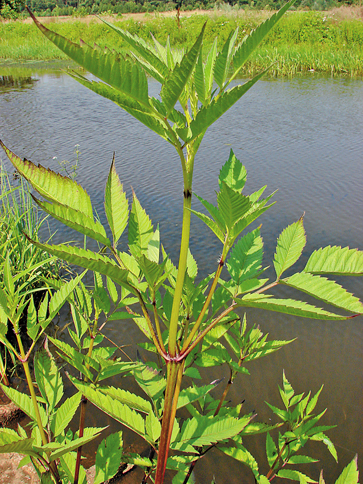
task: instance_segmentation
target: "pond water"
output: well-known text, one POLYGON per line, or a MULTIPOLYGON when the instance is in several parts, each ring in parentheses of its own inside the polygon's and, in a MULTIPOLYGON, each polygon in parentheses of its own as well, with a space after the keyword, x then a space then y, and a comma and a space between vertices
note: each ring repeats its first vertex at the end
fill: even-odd
MULTIPOLYGON (((207 132, 196 160, 194 191, 214 203, 218 173, 231 148, 248 169, 247 194, 266 184, 268 194, 278 189, 274 199, 278 202, 260 219, 265 247, 264 265, 271 266, 277 238, 282 229, 305 213, 304 221, 308 242, 296 270, 300 270, 313 250, 329 244, 363 248, 363 80, 321 78, 312 76, 288 80, 262 80, 207 132)), ((103 207, 104 188, 113 152, 116 152, 116 168, 128 193, 133 189, 155 224, 159 221, 162 242, 174 261, 177 261, 181 228, 182 174, 173 149, 112 103, 88 91, 63 73, 32 68, 24 71, 0 67, 0 139, 17 154, 56 170, 62 160, 75 161, 74 145, 79 145, 79 166, 77 179, 88 191, 101 218, 105 222, 103 207)), ((316 479, 322 467, 327 482, 334 482, 339 472, 357 454, 363 455, 362 433, 363 429, 363 317, 341 322, 306 320, 248 309, 247 318, 249 324, 257 324, 274 339, 298 339, 277 353, 248 366, 251 376, 241 376, 233 387, 229 397, 234 401, 245 400, 244 409, 258 412, 258 420, 268 422, 273 416, 264 401, 280 406, 277 384, 281 385, 283 369, 297 392, 316 392, 324 382, 318 410, 328 408, 323 424, 338 424, 328 434, 338 449, 339 465, 320 444, 308 448, 321 462, 305 470, 316 479)), ((254 482, 248 470, 214 452, 196 470, 197 482, 210 483, 214 474, 217 484, 254 482)), ((200 277, 215 269, 221 246, 212 234, 194 218, 192 224, 191 250, 198 262, 200 277)), ((126 324, 113 323, 110 332, 120 345, 139 341, 138 331, 126 324)), ((264 438, 244 441, 261 465, 265 469, 264 438)), ((363 297, 362 277, 338 281, 358 296, 363 297)), ((55 241, 75 240, 76 234, 55 226, 58 230, 55 241)), ((205 378, 228 377, 228 368, 219 368, 214 372, 205 372, 205 378)), ((150 83, 150 92, 156 96, 159 87, 156 83, 150 83)), ((3 163, 9 167, 4 155, 0 154, 3 163)), ((273 271, 269 268, 268 276, 273 277, 273 271)))

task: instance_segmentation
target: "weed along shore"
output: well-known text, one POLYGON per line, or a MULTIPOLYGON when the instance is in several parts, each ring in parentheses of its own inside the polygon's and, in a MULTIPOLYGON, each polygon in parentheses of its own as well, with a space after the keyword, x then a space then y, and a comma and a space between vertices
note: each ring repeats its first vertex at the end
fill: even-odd
MULTIPOLYGON (((287 76, 302 73, 314 72, 354 77, 363 75, 363 7, 342 7, 327 11, 289 11, 262 43, 258 51, 253 53, 240 71, 240 75, 252 75, 271 66, 270 75, 287 76)), ((273 14, 269 11, 224 9, 226 10, 181 12, 180 19, 180 28, 178 28, 175 12, 115 15, 101 17, 113 24, 147 41, 151 40, 151 36, 164 45, 168 37, 176 49, 189 49, 195 41, 203 25, 207 21, 204 39, 205 46, 204 55, 211 46, 215 37, 218 36, 218 50, 222 47, 230 32, 238 27, 237 43, 254 30, 260 23, 273 14)), ((65 60, 67 56, 45 39, 29 19, 21 21, 9 21, 0 23, 0 64, 8 65, 14 62, 35 61, 65 60)), ((130 46, 94 15, 81 18, 67 17, 43 17, 44 22, 59 34, 77 43, 81 38, 84 42, 114 49, 119 52, 129 52, 130 46)))

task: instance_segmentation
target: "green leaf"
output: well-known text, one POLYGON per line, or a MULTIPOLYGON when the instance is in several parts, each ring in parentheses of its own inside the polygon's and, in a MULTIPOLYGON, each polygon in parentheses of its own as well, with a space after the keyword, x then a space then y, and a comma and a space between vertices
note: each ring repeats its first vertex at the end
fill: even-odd
POLYGON ((142 57, 150 66, 154 72, 155 79, 162 83, 164 79, 169 73, 167 66, 153 53, 149 45, 142 39, 136 35, 129 32, 121 29, 101 18, 102 21, 112 29, 126 41, 138 55, 142 57))
POLYGON ((209 105, 202 108, 198 113, 188 128, 177 128, 176 131, 180 138, 187 143, 191 142, 201 134, 218 119, 244 95, 265 73, 264 71, 249 81, 242 85, 236 86, 216 97, 209 105))
POLYGON ((363 314, 363 305, 358 298, 354 296, 334 281, 328 279, 317 275, 313 275, 309 273, 297 273, 286 279, 280 281, 281 283, 299 290, 336 307, 355 313, 363 314))
POLYGON ((324 443, 336 462, 338 462, 337 452, 334 445, 331 441, 323 432, 316 434, 309 437, 311 441, 312 440, 316 441, 320 441, 324 443))
POLYGON ((98 387, 98 391, 108 396, 112 399, 114 399, 131 408, 148 414, 153 411, 150 402, 146 400, 141 397, 120 388, 110 387, 98 387))
POLYGON ((224 243, 225 237, 225 236, 219 225, 207 216, 206 215, 193 210, 189 210, 194 214, 208 226, 222 243, 224 243))
POLYGON ((349 249, 349 247, 342 248, 338 246, 327 246, 327 247, 316 250, 311 255, 304 269, 304 272, 308 272, 314 274, 325 274, 342 275, 359 276, 363 275, 363 251, 359 251, 356 249, 349 249))
POLYGON ((50 413, 53 410, 61 399, 64 393, 63 384, 61 376, 56 365, 53 357, 48 350, 41 348, 36 352, 34 360, 34 370, 37 383, 42 396, 48 402, 50 413))
POLYGON ((218 206, 222 218, 223 218, 225 225, 227 229, 231 230, 234 225, 250 210, 252 204, 248 198, 232 189, 225 183, 221 181, 221 189, 217 196, 218 206))
POLYGON ((10 265, 9 253, 8 255, 7 253, 6 258, 4 264, 4 273, 3 280, 8 293, 10 296, 14 296, 15 288, 13 277, 10 265))
POLYGON ((335 484, 357 484, 359 481, 359 472, 357 462, 357 458, 358 456, 356 455, 352 462, 346 466, 341 474, 336 481, 335 484))
POLYGON ((145 429, 146 433, 150 438, 152 442, 156 442, 159 438, 161 434, 161 425, 158 418, 155 416, 153 412, 150 412, 147 416, 145 420, 145 429))
POLYGON ((100 369, 100 365, 93 359, 84 355, 66 343, 57 339, 48 336, 49 340, 64 354, 60 355, 72 366, 85 375, 88 379, 93 380, 93 376, 89 368, 89 365, 96 370, 96 371, 100 369))
POLYGON ((92 251, 60 244, 61 245, 54 245, 42 244, 38 242, 32 241, 36 246, 68 262, 110 277, 113 281, 126 288, 131 292, 135 293, 134 289, 127 281, 128 271, 120 268, 117 264, 107 257, 103 256, 92 251))
POLYGON ((50 458, 51 462, 72 451, 84 445, 98 437, 100 434, 99 430, 96 433, 79 438, 74 440, 51 453, 50 458))
POLYGON ((15 441, 4 445, 0 445, 0 453, 12 453, 23 454, 32 456, 36 458, 38 457, 38 455, 33 449, 33 438, 29 438, 25 439, 19 439, 19 440, 15 442, 15 441))
POLYGON ((81 84, 96 93, 112 101, 150 129, 156 133, 164 139, 169 141, 169 135, 160 116, 157 115, 150 105, 145 105, 131 98, 119 91, 101 82, 90 81, 76 72, 70 73, 68 74, 81 84))
POLYGON ((150 219, 142 207, 135 194, 133 196, 133 200, 129 223, 128 234, 129 245, 130 251, 135 258, 139 257, 143 254, 147 254, 149 242, 153 236, 153 228, 150 219))
POLYGON ((166 386, 166 381, 158 371, 151 368, 146 365, 140 364, 133 372, 135 380, 140 387, 150 398, 154 402, 163 396, 164 391, 166 386))
POLYGON ((107 219, 113 235, 113 244, 115 248, 120 237, 127 225, 128 217, 128 202, 121 183, 115 169, 115 157, 113 157, 112 163, 106 185, 105 198, 105 208, 107 219))
POLYGON ((298 221, 292 224, 283 230, 278 239, 274 261, 274 265, 277 277, 279 279, 284 271, 293 265, 299 258, 306 243, 305 231, 303 225, 303 216, 298 221))
POLYGON ((232 52, 236 41, 238 32, 238 27, 236 30, 231 32, 224 45, 222 50, 218 55, 215 63, 214 72, 214 79, 218 86, 222 89, 226 80, 229 70, 232 56, 232 52))
POLYGON ((179 98, 196 64, 200 50, 203 38, 205 27, 205 23, 196 41, 188 53, 184 55, 181 63, 176 65, 174 69, 168 77, 162 87, 160 94, 168 115, 169 114, 179 98))
POLYGON ((102 441, 97 450, 95 463, 96 469, 94 484, 101 484, 114 476, 118 470, 121 461, 123 441, 122 440, 122 432, 118 432, 108 436, 107 438, 102 441))
POLYGON ((219 447, 217 448, 227 455, 241 462, 251 469, 253 473, 257 478, 258 474, 258 465, 255 458, 253 456, 242 444, 235 443, 235 447, 219 447))
POLYGON ((247 173, 246 169, 240 161, 236 157, 232 149, 231 149, 229 157, 227 161, 222 167, 220 171, 219 178, 219 183, 220 189, 223 182, 229 187, 238 192, 242 191, 246 182, 247 177, 247 173))
POLYGON ((287 462, 287 464, 291 464, 295 465, 300 464, 306 464, 318 462, 318 459, 315 459, 311 457, 303 455, 292 455, 287 462))
POLYGON ((199 387, 194 386, 183 389, 180 393, 178 398, 177 409, 181 408, 200 399, 205 397, 212 389, 214 389, 219 382, 216 383, 199 387))
POLYGON ((232 437, 238 434, 248 423, 250 419, 249 417, 244 417, 240 419, 232 418, 227 416, 222 418, 201 416, 199 419, 190 419, 185 421, 183 425, 180 433, 177 439, 171 446, 174 449, 186 452, 196 452, 193 446, 198 446, 209 445, 232 437))
POLYGON ((98 391, 97 387, 93 387, 89 384, 80 381, 70 376, 69 378, 76 388, 90 401, 108 415, 132 430, 147 440, 149 440, 145 434, 145 429, 144 420, 140 414, 112 398, 98 391))
POLYGON ((233 69, 233 73, 232 78, 235 78, 244 64, 248 58, 274 26, 280 19, 285 12, 294 4, 296 0, 292 0, 285 4, 278 12, 274 14, 268 19, 249 34, 236 49, 232 59, 233 69))
POLYGON ((318 482, 310 478, 304 474, 298 471, 287 469, 281 469, 277 474, 278 477, 293 480, 299 481, 301 484, 308 483, 316 483, 318 482))
POLYGON ((270 467, 275 463, 276 458, 278 454, 277 448, 272 438, 269 433, 267 433, 266 438, 266 454, 268 462, 270 467))
POLYGON ((48 29, 33 16, 32 17, 35 23, 44 35, 69 57, 79 64, 86 70, 108 84, 141 103, 148 104, 148 87, 146 75, 141 66, 129 59, 122 58, 119 54, 108 51, 102 52, 96 48, 92 48, 83 42, 79 45, 76 44, 48 29))
MULTIPOLYGON (((60 457, 61 467, 65 473, 71 483, 74 481, 75 470, 76 462, 76 452, 71 452, 60 457)), ((87 478, 86 473, 82 465, 80 467, 79 484, 87 484, 87 478)))
POLYGON ((68 298, 82 279, 86 273, 85 270, 83 273, 72 279, 68 282, 62 285, 60 289, 54 293, 49 301, 48 310, 49 308, 49 314, 47 320, 49 322, 41 323, 44 330, 45 324, 49 324, 63 306, 68 298))
POLYGON ((72 208, 64 205, 53 203, 43 202, 33 197, 36 203, 47 213, 57 220, 69 227, 109 247, 111 246, 110 240, 107 238, 105 230, 101 223, 92 217, 88 217, 83 213, 72 208))
POLYGON ((347 317, 338 315, 324 310, 304 302, 290 299, 279 299, 267 297, 261 294, 262 295, 247 295, 242 298, 236 300, 237 305, 244 307, 251 307, 280 312, 281 313, 302 317, 325 320, 342 320, 347 319, 347 317))
POLYGON ((233 248, 227 263, 228 270, 233 280, 239 285, 245 280, 253 278, 260 274, 263 254, 263 242, 261 237, 259 227, 253 231, 247 234, 238 241, 233 248))
MULTIPOLYGON (((12 388, 1 385, 1 387, 6 396, 18 407, 27 415, 34 421, 37 422, 37 419, 33 403, 31 397, 12 388)), ((38 405, 39 411, 43 427, 46 427, 47 421, 47 416, 45 410, 39 403, 38 405)))
POLYGON ((160 236, 159 225, 158 225, 149 242, 148 246, 147 257, 149 260, 158 264, 159 263, 160 255, 160 236))
POLYGON ((9 159, 20 174, 29 181, 35 190, 48 200, 55 203, 68 206, 82 213, 91 218, 93 217, 92 208, 90 198, 84 189, 74 181, 40 165, 37 166, 30 161, 21 159, 12 152, 0 141, 0 144, 3 148, 9 159))
POLYGON ((33 340, 35 340, 38 334, 39 329, 41 325, 37 323, 37 313, 35 308, 33 296, 31 296, 30 302, 28 306, 27 313, 27 332, 29 337, 33 340))
POLYGON ((50 427, 52 432, 55 437, 61 434, 66 428, 71 421, 76 412, 81 400, 81 393, 78 392, 66 400, 60 407, 56 409, 52 418, 50 427))

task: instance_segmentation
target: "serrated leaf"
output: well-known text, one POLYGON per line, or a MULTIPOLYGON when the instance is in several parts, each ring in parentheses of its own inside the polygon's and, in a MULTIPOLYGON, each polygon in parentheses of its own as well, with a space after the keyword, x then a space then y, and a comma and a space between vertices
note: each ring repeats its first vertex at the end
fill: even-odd
POLYGON ((90 401, 104 412, 116 420, 132 430, 147 440, 149 439, 145 435, 145 429, 144 420, 141 415, 127 406, 102 393, 97 391, 96 387, 92 387, 88 384, 80 381, 70 376, 69 378, 76 388, 90 401))
MULTIPOLYGON (((74 479, 76 462, 76 452, 71 452, 60 457, 61 466, 63 470, 71 483, 74 479)), ((81 464, 80 468, 79 479, 79 484, 87 484, 87 478, 85 470, 81 464)))
POLYGON ((98 387, 98 391, 110 397, 135 410, 143 412, 147 414, 153 411, 150 402, 146 400, 141 397, 120 388, 110 387, 98 387))
POLYGON ((274 263, 277 279, 280 279, 283 272, 294 264, 299 258, 306 243, 305 231, 303 225, 303 216, 298 221, 292 224, 283 230, 278 239, 274 259, 274 263))
POLYGON ((52 418, 50 427, 52 432, 55 437, 61 434, 66 428, 71 421, 76 412, 81 400, 81 395, 79 392, 74 395, 66 400, 60 407, 56 409, 52 418))
POLYGON ((309 456, 301 455, 292 455, 287 462, 287 464, 291 464, 295 465, 300 464, 306 464, 318 462, 318 459, 315 459, 309 456))
POLYGON ((154 402, 163 396, 164 391, 166 386, 166 382, 162 375, 158 371, 151 368, 146 365, 140 364, 133 372, 135 380, 140 387, 151 399, 154 402))
POLYGON ((83 42, 79 45, 76 44, 48 29, 43 25, 31 14, 34 21, 43 34, 68 56, 83 67, 86 70, 113 87, 119 90, 123 93, 144 104, 148 105, 148 87, 146 75, 141 66, 129 59, 122 58, 119 54, 108 51, 101 52, 96 48, 92 48, 83 42))
POLYGON ((41 325, 37 323, 37 313, 35 308, 33 296, 31 296, 30 302, 28 306, 27 313, 27 332, 29 337, 33 340, 35 340, 38 334, 40 326, 41 325))
POLYGON ((198 58, 205 28, 205 25, 204 25, 196 41, 188 53, 184 55, 181 63, 176 65, 174 69, 168 77, 162 87, 160 95, 166 108, 167 114, 169 114, 179 98, 194 68, 198 58))
POLYGON ((84 445, 98 437, 100 434, 98 431, 97 433, 85 436, 74 440, 51 453, 50 458, 51 462, 72 451, 84 445))
POLYGON ((122 432, 118 432, 108 436, 107 438, 102 441, 97 450, 95 463, 96 469, 94 484, 101 484, 114 476, 118 470, 121 461, 123 441, 122 440, 122 432))
POLYGON ((227 416, 222 418, 201 416, 198 420, 196 419, 186 420, 183 425, 180 433, 177 439, 171 446, 174 449, 186 452, 195 452, 194 446, 198 446, 209 445, 232 437, 238 434, 248 423, 250 419, 249 417, 244 417, 240 419, 232 418, 227 416))
POLYGON ((38 457, 38 455, 33 449, 33 438, 28 438, 26 439, 20 439, 17 441, 2 445, 0 445, 0 453, 15 453, 29 455, 34 457, 38 457))
POLYGON ((219 174, 219 183, 220 189, 223 181, 227 186, 238 192, 242 191, 246 182, 247 177, 247 173, 246 169, 242 163, 237 159, 232 149, 231 149, 229 157, 227 161, 222 167, 219 174))
POLYGON ((39 207, 58 221, 82 234, 83 234, 109 247, 111 246, 110 240, 107 238, 105 230, 101 223, 92 217, 88 217, 83 213, 72 208, 64 205, 53 203, 43 202, 33 196, 33 198, 39 207))
POLYGON ((279 280, 283 284, 295 288, 336 307, 355 313, 363 314, 363 305, 357 297, 347 291, 341 286, 335 282, 324 277, 302 272, 304 273, 297 273, 290 277, 284 280, 279 280))
POLYGON ((281 313, 302 317, 326 320, 342 320, 347 319, 347 317, 338 315, 324 310, 304 302, 290 299, 284 299, 268 298, 261 295, 263 297, 258 298, 254 295, 247 295, 240 299, 236 300, 237 305, 244 307, 251 307, 280 312, 281 313))
POLYGON ((189 210, 194 214, 208 226, 222 243, 224 243, 225 236, 223 232, 220 228, 218 224, 206 215, 193 210, 189 210))
POLYGON ((232 78, 235 78, 244 64, 248 58, 274 26, 280 19, 285 12, 294 4, 296 0, 292 0, 287 3, 276 13, 271 16, 271 17, 261 24, 254 30, 244 39, 240 45, 238 45, 233 56, 232 62, 233 66, 233 73, 232 78))
POLYGON ((301 483, 301 484, 308 483, 316 483, 318 482, 310 478, 304 474, 298 471, 287 469, 281 469, 277 474, 278 477, 297 481, 301 483))
POLYGON ((257 227, 254 231, 247 234, 238 241, 233 248, 227 263, 228 270, 231 275, 233 280, 239 285, 245 280, 256 277, 260 273, 263 254, 263 242, 260 235, 260 231, 257 227))
POLYGON ((250 452, 241 444, 235 444, 235 447, 218 447, 222 452, 238 461, 243 463, 251 469, 255 477, 257 477, 259 473, 258 465, 257 462, 250 452))
POLYGON ((115 157, 113 157, 112 163, 106 185, 105 198, 105 210, 107 218, 113 237, 113 244, 115 248, 118 241, 127 225, 128 217, 128 202, 121 183, 115 169, 115 157))
POLYGON ((232 52, 236 41, 238 32, 238 27, 236 30, 231 32, 228 37, 222 49, 218 55, 215 62, 214 73, 214 77, 215 81, 220 88, 223 87, 227 77, 231 61, 232 56, 232 52))
POLYGON ((51 413, 63 396, 64 392, 62 379, 54 360, 51 354, 43 348, 36 352, 34 360, 34 369, 37 383, 42 396, 48 403, 50 412, 51 413))
POLYGON ((338 461, 337 452, 334 445, 330 439, 323 433, 322 432, 317 434, 316 434, 309 437, 311 439, 309 440, 319 441, 323 442, 326 446, 337 463, 338 461))
MULTIPOLYGON (((86 271, 78 276, 72 279, 68 282, 63 284, 59 290, 54 293, 49 301, 49 307, 48 305, 49 310, 48 321, 51 322, 53 318, 57 315, 58 311, 62 308, 68 298, 85 275, 86 271)), ((43 330, 46 323, 42 324, 43 330)))
POLYGON ((193 120, 188 128, 178 128, 176 131, 182 140, 187 143, 191 142, 201 134, 218 119, 244 95, 264 74, 266 72, 262 72, 251 80, 242 85, 236 86, 217 97, 208 105, 199 110, 194 120, 193 120))
POLYGON ((149 243, 153 235, 153 228, 150 219, 142 207, 135 194, 134 193, 131 212, 129 221, 128 234, 129 245, 130 251, 135 258, 139 258, 143 254, 147 254, 149 243))
POLYGON ((51 338, 53 337, 48 337, 51 342, 62 352, 61 356, 72 366, 85 375, 88 379, 92 380, 93 376, 89 368, 90 367, 94 368, 96 371, 100 370, 100 365, 93 359, 84 355, 66 343, 57 339, 51 338))
MULTIPOLYGON (((6 396, 18 407, 27 415, 34 421, 37 422, 37 419, 33 403, 31 397, 12 388, 1 385, 1 387, 6 396)), ((47 421, 47 416, 45 411, 43 407, 39 403, 38 405, 39 411, 43 427, 46 427, 47 421)))
POLYGON ((198 387, 194 386, 183 389, 180 393, 178 398, 177 409, 181 408, 189 404, 194 402, 208 394, 210 391, 216 387, 216 384, 204 385, 206 386, 198 387))
POLYGON ((221 216, 224 220, 225 226, 230 231, 234 225, 250 210, 252 204, 248 198, 232 189, 225 183, 221 181, 221 189, 217 196, 218 206, 221 216))
POLYGON ((117 264, 107 257, 93 252, 92 251, 60 244, 61 245, 54 245, 42 244, 32 241, 36 246, 72 264, 75 264, 86 269, 88 269, 110 277, 113 281, 126 288, 131 292, 135 293, 134 288, 128 282, 128 271, 120 268, 117 264))
POLYGON ((156 442, 159 438, 161 434, 161 425, 158 418, 155 416, 153 412, 151 412, 146 416, 145 423, 145 430, 147 434, 153 442, 156 442))
POLYGON ((316 250, 311 255, 304 269, 304 272, 308 272, 314 274, 325 274, 342 275, 359 276, 363 275, 363 251, 359 251, 356 249, 349 249, 349 247, 342 248, 338 246, 327 246, 327 247, 316 250))
POLYGON ((141 56, 152 68, 155 73, 157 80, 162 83, 164 78, 168 75, 169 71, 167 67, 153 52, 148 44, 142 39, 136 35, 129 32, 121 29, 112 24, 104 19, 101 19, 104 23, 112 29, 119 35, 121 36, 123 40, 127 42, 137 54, 141 56))
POLYGON ((359 472, 357 462, 357 458, 358 456, 356 455, 352 462, 345 467, 341 474, 336 481, 335 484, 357 484, 359 481, 359 472))
POLYGON ((0 144, 3 148, 9 159, 20 174, 26 178, 37 192, 49 201, 68 206, 78 211, 83 213, 88 217, 92 218, 93 216, 90 198, 84 189, 74 181, 69 178, 56 173, 49 169, 44 168, 41 164, 37 166, 29 160, 23 160, 10 151, 0 140, 0 144))
POLYGON ((268 462, 270 467, 275 463, 276 458, 278 454, 277 448, 272 438, 269 433, 267 433, 266 438, 266 454, 268 462))
POLYGON ((78 82, 94 92, 112 101, 150 129, 156 133, 164 139, 169 141, 168 137, 168 133, 160 117, 156 115, 151 106, 142 104, 119 91, 101 82, 90 81, 76 72, 70 73, 69 71, 69 75, 78 82))

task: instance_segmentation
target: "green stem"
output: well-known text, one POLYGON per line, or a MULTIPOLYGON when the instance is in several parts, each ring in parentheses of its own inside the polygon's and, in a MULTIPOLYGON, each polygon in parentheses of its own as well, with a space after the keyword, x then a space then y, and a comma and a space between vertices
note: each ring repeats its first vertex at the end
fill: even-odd
POLYGON ((227 244, 225 243, 222 254, 213 282, 203 306, 201 311, 193 327, 191 332, 188 337, 184 343, 182 348, 182 352, 186 350, 192 341, 200 326, 202 322, 204 316, 209 306, 218 283, 219 278, 222 271, 227 250, 227 244))
MULTIPOLYGON (((84 434, 85 418, 86 411, 87 399, 83 394, 82 396, 80 413, 79 428, 79 438, 82 438, 84 434)), ((98 321, 99 314, 96 312, 93 328, 91 332, 91 337, 90 344, 87 355, 88 357, 92 356, 93 347, 95 338, 97 333, 98 321)), ((78 484, 79 478, 80 466, 81 460, 82 446, 77 448, 77 453, 75 469, 74 484, 78 484)), ((86 368, 89 369, 90 365, 86 362, 86 368)), ((87 380, 87 378, 84 379, 87 380)))
POLYGON ((0 354, 0 365, 1 383, 2 383, 6 386, 9 386, 9 381, 7 377, 6 372, 5 366, 3 362, 2 356, 0 354))
MULTIPOLYGON (((24 349, 19 333, 15 332, 18 344, 22 363, 26 378, 34 409, 37 423, 43 445, 48 445, 48 440, 43 427, 38 404, 32 380, 28 362, 25 353, 24 349)), ((56 480, 56 484, 60 484, 60 480, 55 461, 48 464, 51 471, 56 480)))
POLYGON ((179 312, 185 275, 187 264, 187 258, 189 245, 191 214, 191 204, 192 198, 191 187, 184 187, 183 219, 182 234, 177 278, 170 321, 169 332, 169 355, 175 358, 177 350, 177 336, 179 312))

